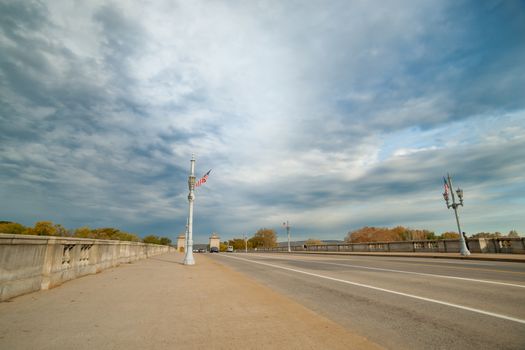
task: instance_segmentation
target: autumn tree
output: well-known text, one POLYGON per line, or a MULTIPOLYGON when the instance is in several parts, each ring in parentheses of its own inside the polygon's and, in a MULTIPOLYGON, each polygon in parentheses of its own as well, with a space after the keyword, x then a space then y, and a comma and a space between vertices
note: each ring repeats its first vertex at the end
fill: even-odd
POLYGON ((56 235, 59 236, 64 237, 68 237, 73 235, 72 231, 67 229, 63 226, 60 224, 56 224, 55 227, 56 231, 56 235))
POLYGON ((19 223, 7 221, 1 221, 0 224, 0 233, 13 234, 26 234, 27 228, 19 223))
POLYGON ((276 231, 272 229, 262 228, 257 231, 251 239, 250 237, 250 242, 254 248, 262 247, 265 248, 271 248, 277 246, 277 236, 276 231))
POLYGON ((309 246, 312 245, 322 245, 324 244, 321 240, 317 239, 310 238, 304 243, 309 246))
POLYGON ((401 235, 405 232, 399 227, 391 230, 386 228, 369 227, 367 226, 362 228, 348 233, 345 239, 348 242, 352 242, 356 243, 363 242, 370 242, 393 241, 397 241, 402 240, 401 235))
MULTIPOLYGON (((51 236, 72 237, 82 238, 101 239, 141 242, 141 240, 137 235, 109 227, 103 228, 92 229, 86 226, 81 227, 71 231, 60 224, 55 224, 50 221, 38 221, 34 226, 29 228, 17 223, 8 221, 0 221, 0 233, 26 234, 33 235, 51 236)), ((155 243, 160 244, 167 245, 171 244, 171 238, 155 236, 155 243)))
POLYGON ((425 234, 425 239, 428 240, 436 240, 437 238, 436 234, 434 232, 426 230, 422 230, 425 234))
POLYGON ((107 227, 105 228, 99 228, 91 230, 91 238, 99 239, 116 240, 129 241, 140 242, 141 240, 137 235, 116 229, 116 228, 107 227))
POLYGON ((248 244, 255 248, 263 247, 264 243, 262 238, 260 237, 253 236, 248 240, 248 244))
POLYGON ((345 242, 352 242, 356 243, 363 242, 381 242, 398 241, 421 240, 429 240, 436 239, 435 233, 428 230, 412 229, 402 226, 398 226, 393 228, 369 227, 367 226, 357 230, 349 232, 345 238, 345 242))
MULTIPOLYGON (((244 250, 245 248, 245 243, 244 239, 240 238, 235 238, 233 239, 228 241, 228 245, 232 245, 235 250, 244 250)), ((249 249, 251 245, 251 244, 249 242, 248 247, 249 249)))
POLYGON ((56 236, 58 231, 57 230, 56 226, 50 221, 38 221, 40 222, 36 222, 33 228, 29 228, 27 232, 30 234, 36 235, 47 236, 56 236))
POLYGON ((74 237, 81 238, 94 238, 94 235, 89 227, 85 226, 84 226, 74 230, 73 235, 74 237))
POLYGON ((438 238, 439 239, 459 239, 460 237, 458 233, 457 232, 449 231, 441 234, 438 238))

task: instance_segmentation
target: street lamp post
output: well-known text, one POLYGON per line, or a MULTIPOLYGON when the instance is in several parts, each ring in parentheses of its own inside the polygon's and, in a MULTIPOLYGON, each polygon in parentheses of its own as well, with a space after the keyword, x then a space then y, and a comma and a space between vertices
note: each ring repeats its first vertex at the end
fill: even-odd
POLYGON ((456 193, 459 199, 459 203, 456 203, 450 175, 447 173, 447 180, 445 180, 445 191, 443 195, 445 201, 448 209, 453 208, 454 210, 456 220, 459 234, 460 248, 460 254, 463 256, 467 256, 471 254, 466 245, 465 239, 462 233, 460 225, 459 218, 457 210, 458 206, 463 206, 463 190, 458 187, 456 193), (450 189, 450 193, 452 198, 452 204, 449 204, 449 193, 448 189, 450 189))
POLYGON ((190 173, 188 180, 189 193, 188 198, 189 204, 188 227, 188 237, 186 246, 187 248, 185 253, 185 257, 183 263, 185 265, 194 265, 195 263, 193 255, 193 241, 192 237, 193 215, 193 203, 195 198, 194 191, 196 179, 194 174, 195 172, 195 162, 194 155, 192 155, 190 173))
POLYGON ((185 253, 188 249, 188 230, 189 222, 189 218, 187 218, 187 222, 185 230, 185 247, 184 245, 185 253))
POLYGON ((242 235, 244 236, 245 248, 245 253, 247 253, 247 236, 246 234, 242 235))
POLYGON ((288 245, 288 252, 291 252, 290 239, 290 226, 288 221, 286 221, 286 222, 282 224, 284 225, 287 231, 288 245))

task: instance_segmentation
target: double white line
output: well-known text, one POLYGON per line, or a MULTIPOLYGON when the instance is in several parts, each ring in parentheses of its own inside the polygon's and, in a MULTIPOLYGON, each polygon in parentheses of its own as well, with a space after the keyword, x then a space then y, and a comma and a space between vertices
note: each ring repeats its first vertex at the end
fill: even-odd
POLYGON ((519 323, 521 324, 525 324, 525 320, 491 312, 469 307, 434 299, 396 291, 364 284, 318 274, 277 265, 228 255, 219 255, 221 256, 252 263, 289 271, 319 278, 338 282, 370 289, 420 300, 451 307, 476 313, 494 317, 519 323))

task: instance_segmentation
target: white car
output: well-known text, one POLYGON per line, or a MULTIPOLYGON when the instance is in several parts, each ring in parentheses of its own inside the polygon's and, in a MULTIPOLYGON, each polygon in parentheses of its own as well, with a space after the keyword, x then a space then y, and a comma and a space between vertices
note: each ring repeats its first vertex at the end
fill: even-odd
POLYGON ((228 246, 226 251, 229 252, 233 252, 234 251, 233 246, 228 246))

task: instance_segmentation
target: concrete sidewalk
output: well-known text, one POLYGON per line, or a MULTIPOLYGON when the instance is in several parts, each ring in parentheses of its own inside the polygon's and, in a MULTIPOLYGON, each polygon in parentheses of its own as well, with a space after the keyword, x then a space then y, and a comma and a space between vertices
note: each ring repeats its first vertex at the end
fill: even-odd
POLYGON ((518 262, 525 263, 525 254, 515 254, 473 253, 468 256, 462 256, 458 253, 436 253, 426 252, 422 253, 418 252, 347 252, 325 251, 293 251, 290 253, 282 251, 277 252, 265 251, 260 250, 254 253, 269 253, 292 254, 319 254, 336 255, 371 256, 396 257, 430 258, 445 259, 479 260, 486 261, 518 262))
POLYGON ((0 304, 0 349, 203 349, 379 349, 377 345, 277 293, 210 259, 204 254, 195 254, 197 264, 193 266, 182 266, 183 255, 172 253, 128 264, 68 282, 56 288, 21 296, 0 304))

